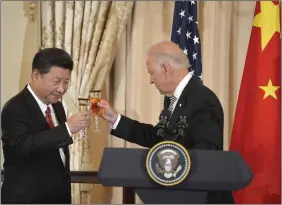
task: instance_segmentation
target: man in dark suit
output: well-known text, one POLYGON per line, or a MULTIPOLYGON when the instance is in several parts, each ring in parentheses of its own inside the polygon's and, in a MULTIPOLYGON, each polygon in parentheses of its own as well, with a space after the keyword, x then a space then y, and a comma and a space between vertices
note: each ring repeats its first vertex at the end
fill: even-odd
POLYGON ((77 113, 66 120, 66 115, 62 104, 59 100, 67 90, 73 66, 73 62, 68 53, 63 50, 55 48, 47 48, 38 52, 33 59, 31 81, 21 92, 9 100, 4 106, 1 115, 2 140, 4 157, 4 180, 1 191, 1 203, 34 203, 47 204, 56 203, 71 204, 71 189, 68 145, 73 144, 72 135, 88 125, 88 121, 89 117, 87 113, 77 113))
MULTIPOLYGON (((170 118, 166 133, 172 133, 180 116, 185 116, 188 124, 185 137, 177 139, 176 141, 184 146, 188 149, 198 149, 223 150, 223 123, 224 121, 223 110, 220 102, 214 93, 206 87, 195 77, 188 71, 189 63, 187 56, 184 53, 177 45, 171 42, 160 42, 150 48, 147 54, 147 69, 150 76, 150 80, 162 94, 171 97, 171 103, 169 106, 170 118)), ((162 137, 156 135, 157 131, 157 127, 149 124, 141 123, 119 114, 109 105, 109 103, 104 100, 98 105, 106 110, 104 118, 109 121, 112 127, 111 134, 142 146, 150 148, 156 144, 164 140, 162 137)), ((233 198, 231 193, 215 192, 210 192, 206 199, 207 203, 233 203, 233 198)), ((173 138, 166 140, 174 140, 173 138)))

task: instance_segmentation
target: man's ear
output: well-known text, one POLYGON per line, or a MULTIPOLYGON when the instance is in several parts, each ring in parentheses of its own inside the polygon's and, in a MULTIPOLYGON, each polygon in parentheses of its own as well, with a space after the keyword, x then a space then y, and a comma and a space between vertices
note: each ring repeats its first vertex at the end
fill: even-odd
POLYGON ((32 72, 32 78, 37 79, 40 77, 40 72, 36 69, 35 68, 32 72))
POLYGON ((165 62, 161 64, 161 66, 162 70, 166 73, 170 71, 171 68, 169 63, 165 62))

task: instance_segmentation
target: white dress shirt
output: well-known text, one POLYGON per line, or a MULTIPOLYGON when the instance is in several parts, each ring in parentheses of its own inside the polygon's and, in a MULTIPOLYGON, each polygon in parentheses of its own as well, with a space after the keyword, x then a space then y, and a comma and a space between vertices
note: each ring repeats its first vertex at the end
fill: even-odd
POLYGON ((192 77, 192 74, 190 73, 188 73, 181 81, 176 88, 174 92, 174 97, 176 97, 176 99, 173 105, 173 108, 171 113, 173 113, 174 110, 181 95, 186 86, 192 77))
MULTIPOLYGON (((192 77, 192 74, 190 73, 188 73, 181 81, 176 88, 174 92, 174 97, 175 95, 176 99, 173 105, 173 108, 171 113, 173 113, 174 110, 181 95, 184 89, 192 77)), ((110 127, 115 130, 118 125, 119 122, 121 118, 121 116, 122 115, 118 114, 118 117, 114 124, 110 127)))
MULTIPOLYGON (((39 106, 44 116, 45 118, 46 116, 47 105, 40 100, 33 91, 30 86, 29 84, 27 87, 27 88, 35 99, 39 106)), ((51 112, 51 117, 55 127, 59 125, 57 118, 56 118, 54 110, 51 104, 47 106, 51 107, 50 108, 51 112)), ((66 157, 63 151, 63 148, 60 148, 59 151, 63 164, 65 165, 66 157)), ((72 135, 68 126, 66 122, 65 123, 68 131, 71 137, 71 135, 72 135)))

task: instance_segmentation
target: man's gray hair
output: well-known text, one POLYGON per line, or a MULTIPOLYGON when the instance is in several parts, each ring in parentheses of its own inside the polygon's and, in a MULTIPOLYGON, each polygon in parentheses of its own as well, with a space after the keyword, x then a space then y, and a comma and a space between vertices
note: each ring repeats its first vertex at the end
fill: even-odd
POLYGON ((158 52, 150 52, 150 54, 153 58, 153 61, 158 65, 159 65, 165 62, 168 62, 173 69, 184 69, 190 68, 189 60, 188 59, 184 52, 182 50, 179 52, 160 51, 158 52))

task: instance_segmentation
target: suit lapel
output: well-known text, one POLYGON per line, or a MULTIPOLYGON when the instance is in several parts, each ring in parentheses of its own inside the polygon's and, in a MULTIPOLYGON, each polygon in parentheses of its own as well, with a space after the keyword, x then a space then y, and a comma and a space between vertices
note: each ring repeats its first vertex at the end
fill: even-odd
MULTIPOLYGON (((56 118, 57 118, 58 124, 61 124, 65 123, 65 116, 64 111, 60 105, 59 107, 59 103, 54 103, 56 104, 52 104, 52 106, 54 110, 56 118)), ((69 154, 69 150, 68 146, 64 146, 63 149, 66 159, 66 163, 65 165, 66 169, 68 167, 69 157, 70 157, 69 154)))
POLYGON ((22 92, 24 93, 25 99, 27 104, 34 112, 34 114, 36 118, 36 120, 41 127, 42 125, 44 129, 48 129, 49 128, 48 123, 47 123, 45 118, 38 104, 35 99, 27 88, 27 85, 22 92))
POLYGON ((190 110, 192 106, 193 102, 192 96, 194 95, 195 91, 194 87, 195 87, 197 83, 197 79, 194 78, 196 77, 192 77, 184 89, 179 99, 171 116, 170 119, 168 126, 168 129, 172 131, 175 129, 176 124, 181 116, 186 116, 189 120, 191 114, 190 110))
POLYGON ((63 115, 62 111, 58 105, 58 103, 54 103, 56 104, 52 104, 52 106, 54 110, 56 118, 58 122, 58 124, 61 124, 65 122, 64 113, 63 115))

